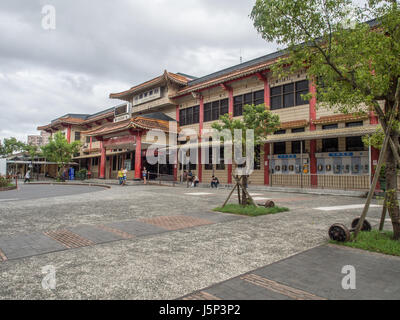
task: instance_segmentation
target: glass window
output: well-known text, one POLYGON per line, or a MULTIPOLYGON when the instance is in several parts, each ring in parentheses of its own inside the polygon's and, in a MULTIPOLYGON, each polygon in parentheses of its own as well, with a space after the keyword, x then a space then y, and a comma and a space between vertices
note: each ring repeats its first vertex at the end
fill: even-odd
POLYGON ((193 123, 199 123, 199 108, 200 108, 199 106, 195 106, 194 108, 193 106, 193 123))
POLYGON ((323 125, 322 128, 323 130, 336 129, 338 128, 338 124, 329 124, 327 125, 323 125))
POLYGON ((243 101, 243 96, 236 96, 238 97, 234 97, 234 116, 240 116, 242 115, 243 101))
POLYGON ((338 150, 338 138, 331 138, 327 139, 322 139, 322 152, 337 152, 338 150))
POLYGON ((218 120, 219 118, 219 101, 214 101, 216 102, 212 102, 212 119, 210 120, 218 120))
POLYGON ((294 102, 294 93, 290 93, 288 94, 284 94, 283 99, 284 100, 283 103, 283 107, 286 108, 291 107, 295 105, 294 102))
POLYGON ((262 90, 254 92, 254 105, 256 105, 263 104, 264 102, 264 90, 262 90))
POLYGON ((358 121, 356 122, 350 122, 346 123, 346 127, 352 127, 363 126, 363 121, 358 121))
POLYGON ((278 130, 273 133, 276 134, 278 135, 281 134, 285 134, 286 132, 286 130, 282 129, 283 130, 278 130))
POLYGON ((271 110, 274 110, 282 108, 282 96, 278 95, 280 96, 275 96, 270 98, 271 100, 271 110))
POLYGON ((361 136, 358 136, 354 137, 346 137, 346 151, 363 151, 367 149, 362 141, 362 137, 361 136))
POLYGON ((251 105, 252 103, 252 93, 247 93, 249 94, 245 94, 244 97, 244 105, 248 104, 251 105))
POLYGON ((193 124, 193 108, 187 108, 186 111, 186 124, 191 125, 189 124, 193 124))
POLYGON ((305 141, 293 141, 292 144, 292 154, 300 154, 301 152, 301 150, 304 154, 305 150, 305 141), (302 143, 302 151, 301 149, 301 142, 302 143))
POLYGON ((292 133, 296 133, 305 132, 305 128, 303 127, 301 128, 295 128, 291 130, 292 133))
POLYGON ((204 105, 204 122, 211 121, 212 117, 211 112, 211 103, 207 103, 205 104, 204 105))
POLYGON ((79 132, 75 132, 75 141, 80 141, 81 139, 81 133, 79 132))
POLYGON ((273 144, 273 148, 274 154, 286 154, 286 143, 284 142, 278 142, 273 144))
POLYGON ((186 110, 184 109, 182 110, 180 110, 179 121, 180 126, 182 126, 186 125, 186 110))
POLYGON ((220 115, 223 115, 228 113, 229 111, 229 101, 228 99, 224 99, 220 101, 220 115))

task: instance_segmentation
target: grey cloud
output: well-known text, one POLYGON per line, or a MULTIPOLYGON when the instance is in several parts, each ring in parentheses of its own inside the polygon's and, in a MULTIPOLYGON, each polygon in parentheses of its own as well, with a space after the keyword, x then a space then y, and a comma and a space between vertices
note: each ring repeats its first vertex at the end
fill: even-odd
POLYGON ((241 48, 245 61, 275 50, 275 46, 264 42, 254 29, 248 16, 254 1, 230 0, 188 0, 184 1, 160 0, 147 1, 143 0, 130 1, 126 0, 106 1, 93 0, 75 1, 53 0, 44 1, 34 0, 2 0, 0 4, 0 95, 3 99, 0 105, 2 113, 0 120, 0 138, 14 134, 19 135, 34 133, 37 125, 44 124, 56 117, 69 112, 91 113, 117 103, 108 99, 108 93, 126 89, 159 74, 165 69, 201 76, 239 62, 239 53, 241 48), (47 3, 56 7, 57 30, 46 31, 41 28, 41 7, 47 3))

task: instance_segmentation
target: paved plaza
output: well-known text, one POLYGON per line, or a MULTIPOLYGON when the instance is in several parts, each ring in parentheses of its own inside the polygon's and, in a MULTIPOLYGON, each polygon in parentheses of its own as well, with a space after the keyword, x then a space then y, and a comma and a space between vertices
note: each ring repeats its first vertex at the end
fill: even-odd
MULTIPOLYGON (((212 212, 211 209, 222 204, 230 190, 226 189, 168 187, 149 185, 113 186, 109 189, 99 187, 46 185, 21 185, 18 191, 0 193, 0 299, 180 299, 205 294, 208 298, 241 299, 232 287, 248 288, 249 296, 258 299, 328 298, 333 299, 370 298, 368 287, 374 283, 368 280, 382 258, 358 252, 352 253, 346 249, 327 246, 327 229, 335 222, 350 224, 353 218, 360 214, 364 199, 354 197, 250 191, 257 202, 273 199, 277 205, 291 208, 288 212, 252 218, 212 212), (353 264, 360 265, 359 293, 350 293, 338 288, 342 277, 340 265, 353 264), (55 267, 57 284, 55 290, 44 290, 42 268, 50 265, 55 267)), ((400 270, 399 258, 387 257, 382 264, 385 274, 399 276, 389 270, 400 270)), ((389 292, 400 298, 400 284, 392 283, 393 288, 386 289, 387 277, 377 284, 383 289, 382 298, 389 292)), ((367 218, 374 226, 378 223, 381 209, 376 200, 367 218)))

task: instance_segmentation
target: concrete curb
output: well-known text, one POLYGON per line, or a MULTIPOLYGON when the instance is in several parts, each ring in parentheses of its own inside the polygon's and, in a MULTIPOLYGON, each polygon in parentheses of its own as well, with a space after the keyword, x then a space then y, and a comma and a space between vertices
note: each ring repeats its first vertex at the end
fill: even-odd
POLYGON ((17 186, 13 186, 9 187, 6 187, 0 188, 0 192, 4 191, 8 191, 17 189, 17 186))
POLYGON ((29 185, 62 185, 81 186, 90 186, 101 187, 109 189, 112 187, 110 186, 105 184, 89 183, 73 183, 55 182, 31 182, 33 183, 29 183, 29 185))

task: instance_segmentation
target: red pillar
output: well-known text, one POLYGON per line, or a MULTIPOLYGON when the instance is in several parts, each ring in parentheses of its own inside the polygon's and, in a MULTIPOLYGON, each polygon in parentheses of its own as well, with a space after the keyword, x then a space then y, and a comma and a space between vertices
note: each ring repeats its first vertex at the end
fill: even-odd
MULTIPOLYGON (((203 96, 200 96, 200 100, 199 121, 199 137, 198 141, 200 144, 202 140, 201 137, 203 129, 204 115, 204 100, 203 96)), ((198 152, 198 177, 200 182, 202 182, 202 169, 201 154, 201 150, 199 147, 198 152)))
POLYGON ((135 179, 141 179, 141 135, 142 134, 138 133, 136 135, 136 140, 135 159, 135 179))
POLYGON ((264 145, 264 183, 265 185, 269 185, 269 174, 270 162, 268 157, 270 153, 270 145, 271 144, 267 143, 265 144, 264 145))
POLYGON ((67 140, 69 144, 71 141, 71 126, 70 124, 67 128, 67 140))
POLYGON ((104 145, 103 141, 100 141, 101 154, 100 161, 100 167, 99 178, 101 179, 105 179, 106 160, 106 149, 104 146, 104 145))
POLYGON ((89 152, 93 151, 92 150, 92 137, 90 137, 90 141, 89 152))
MULTIPOLYGON (((173 167, 174 180, 177 181, 178 179, 178 167, 179 163, 178 156, 178 150, 176 149, 177 150, 173 151, 175 154, 174 168, 173 167)), ((176 120, 179 125, 180 116, 179 111, 180 110, 179 105, 176 105, 176 120)))
POLYGON ((311 140, 310 143, 310 166, 311 182, 311 186, 313 187, 317 187, 318 183, 317 176, 317 163, 315 154, 316 152, 316 140, 311 140))
POLYGON ((370 124, 373 125, 377 125, 379 123, 379 119, 378 118, 373 111, 370 111, 369 114, 370 124))
POLYGON ((312 95, 313 95, 309 102, 309 112, 310 130, 312 131, 316 130, 316 127, 314 123, 313 125, 313 120, 316 120, 316 89, 315 82, 312 80, 310 80, 309 83, 309 90, 312 95))
POLYGON ((264 79, 264 103, 266 107, 266 109, 270 110, 270 88, 269 84, 268 79, 266 76, 264 79))
MULTIPOLYGON (((233 101, 233 90, 231 87, 229 91, 228 90, 229 102, 229 107, 228 111, 231 118, 233 117, 234 108, 232 107, 234 106, 233 101)), ((228 184, 232 184, 232 164, 228 164, 228 171, 227 176, 228 174, 227 180, 228 184)))

